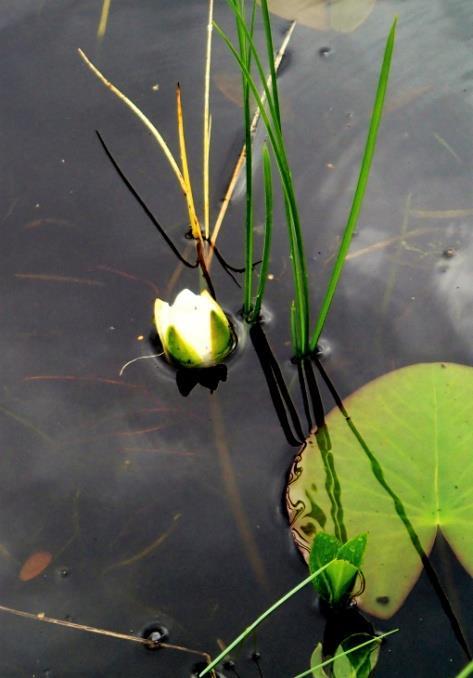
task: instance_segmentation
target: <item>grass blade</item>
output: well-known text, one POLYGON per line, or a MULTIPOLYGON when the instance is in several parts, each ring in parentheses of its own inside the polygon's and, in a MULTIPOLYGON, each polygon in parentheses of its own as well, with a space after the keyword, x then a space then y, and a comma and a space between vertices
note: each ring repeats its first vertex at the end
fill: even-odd
POLYGON ((240 643, 251 633, 268 617, 277 609, 300 590, 312 581, 334 561, 331 561, 310 575, 283 596, 279 599, 262 614, 251 624, 214 659, 204 670, 200 672, 198 678, 202 678, 206 675, 240 643))
MULTIPOLYGON (((269 113, 267 112, 253 77, 249 71, 229 38, 217 24, 216 29, 219 33, 236 60, 247 81, 258 107, 270 140, 281 178, 283 190, 291 252, 291 262, 295 287, 295 320, 298 326, 297 335, 300 341, 295 347, 296 355, 300 357, 308 352, 309 345, 308 329, 309 319, 309 300, 306 264, 304 253, 302 233, 292 177, 288 162, 282 133, 278 123, 270 92, 265 82, 263 83, 268 103, 269 113)), ((246 26, 241 26, 250 44, 259 72, 261 65, 256 48, 246 26)), ((241 16, 235 14, 237 21, 241 24, 241 16)), ((233 9, 232 0, 228 2, 233 9)))
POLYGON ((186 188, 184 192, 188 209, 191 228, 193 237, 198 240, 202 241, 202 235, 201 230, 195 210, 194 202, 188 164, 185 137, 183 116, 181 94, 179 83, 176 88, 177 121, 180 152, 182 168, 182 173, 186 188))
POLYGON ((380 74, 367 138, 360 170, 358 181, 349 215, 338 254, 335 262, 310 344, 310 350, 315 350, 325 323, 345 262, 345 258, 348 252, 353 234, 357 224, 368 182, 370 170, 375 150, 378 131, 382 116, 384 102, 388 84, 391 63, 394 46, 397 20, 395 18, 387 39, 382 66, 380 74))
MULTIPOLYGON (((219 233, 229 205, 236 187, 239 177, 245 162, 245 145, 243 145, 226 192, 212 232, 211 242, 214 246, 219 233)), ((283 57, 286 51, 297 22, 292 22, 279 49, 275 64, 277 73, 283 57)), ((260 111, 257 105, 252 119, 251 126, 252 137, 254 136, 260 117, 260 111)), ((263 103, 265 100, 265 94, 263 90, 260 94, 263 103)), ((209 261, 212 254, 212 249, 209 254, 209 261)), ((269 77, 266 82, 269 86, 269 77)))
POLYGON ((281 122, 279 98, 276 75, 273 40, 268 7, 267 0, 261 0, 261 8, 263 19, 263 23, 265 34, 265 39, 267 50, 268 61, 270 72, 271 82, 271 86, 276 116, 276 120, 278 124, 279 128, 281 128, 281 122))
POLYGON ((399 629, 395 629, 390 631, 374 637, 344 652, 332 657, 329 659, 315 666, 313 666, 308 670, 293 677, 296 678, 305 678, 308 676, 312 676, 314 671, 322 668, 333 663, 342 656, 345 656, 376 642, 379 642, 383 639, 399 631, 399 629))
POLYGON ((470 661, 464 668, 456 677, 457 678, 468 678, 473 675, 473 661, 470 661))
POLYGON ((241 15, 235 15, 240 28, 244 32, 255 61, 259 75, 262 80, 272 126, 271 130, 267 129, 277 158, 284 190, 286 213, 291 253, 291 260, 295 290, 295 318, 299 328, 298 334, 299 342, 294 348, 297 356, 305 355, 309 347, 309 299, 307 275, 302 233, 293 183, 286 152, 280 117, 278 89, 274 61, 272 34, 267 3, 261 2, 268 59, 270 66, 270 76, 268 80, 271 86, 271 92, 266 81, 262 65, 257 49, 241 15), (278 149, 274 148, 275 141, 280 145, 278 149))
POLYGON ((259 284, 252 314, 252 319, 257 321, 260 315, 261 306, 264 295, 267 279, 269 262, 271 247, 273 220, 273 199, 272 184, 271 161, 267 146, 263 146, 263 172, 265 200, 265 226, 262 259, 259 284))

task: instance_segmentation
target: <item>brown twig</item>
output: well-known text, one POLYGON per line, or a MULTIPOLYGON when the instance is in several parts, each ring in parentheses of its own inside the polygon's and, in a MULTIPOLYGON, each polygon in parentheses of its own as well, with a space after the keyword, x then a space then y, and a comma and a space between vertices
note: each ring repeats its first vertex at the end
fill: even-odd
POLYGON ((43 613, 36 614, 19 610, 2 605, 0 605, 0 612, 14 615, 19 617, 51 624, 77 630, 104 636, 138 643, 151 648, 159 647, 183 652, 203 657, 209 664, 211 660, 210 655, 205 652, 188 648, 184 646, 156 641, 138 636, 117 632, 55 618, 47 616, 43 613))

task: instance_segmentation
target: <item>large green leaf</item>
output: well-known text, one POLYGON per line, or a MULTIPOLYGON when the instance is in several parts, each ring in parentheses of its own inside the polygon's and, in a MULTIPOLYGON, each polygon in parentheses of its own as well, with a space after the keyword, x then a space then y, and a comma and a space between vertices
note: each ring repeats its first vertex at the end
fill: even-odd
MULTIPOLYGON (((455 364, 434 363, 409 366, 387 374, 362 387, 344 402, 353 422, 381 466, 386 483, 401 501, 425 552, 429 554, 439 528, 465 568, 473 575, 473 368, 455 364)), ((380 618, 388 618, 399 609, 420 575, 422 564, 392 499, 374 476, 368 458, 339 410, 335 408, 326 418, 332 445, 333 460, 340 484, 344 523, 349 536, 368 532, 368 543, 362 567, 367 586, 359 599, 362 608, 380 618)), ((325 468, 314 436, 310 436, 294 462, 286 495, 294 538, 307 558, 316 531, 334 532, 333 511, 325 486, 325 468)))

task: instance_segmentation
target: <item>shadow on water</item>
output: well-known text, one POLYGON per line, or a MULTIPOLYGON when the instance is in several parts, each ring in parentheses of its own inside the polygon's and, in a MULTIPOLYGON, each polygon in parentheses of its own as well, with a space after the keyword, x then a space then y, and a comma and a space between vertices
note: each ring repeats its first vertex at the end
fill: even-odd
MULTIPOLYGON (((100 129, 119 167, 187 262, 193 264, 185 233, 186 216, 175 183, 155 144, 129 114, 97 84, 76 57, 80 46, 154 118, 169 140, 175 140, 174 86, 180 80, 185 104, 190 158, 199 157, 206 1, 194 0, 183 9, 170 2, 112 2, 105 37, 95 41, 102 3, 55 2, 7 3, 0 9, 1 103, 0 108, 1 339, 0 458, 0 603, 6 607, 135 636, 155 620, 169 631, 168 643, 212 654, 306 573, 292 542, 282 502, 286 474, 306 430, 324 419, 311 372, 290 364, 288 311, 292 295, 285 234, 277 222, 266 303, 272 314, 263 334, 256 327, 216 389, 181 382, 181 396, 175 378, 151 360, 136 361, 120 376, 122 365, 147 352, 154 298, 172 294, 166 287, 196 287, 195 272, 173 257, 107 159, 93 131, 100 129)), ((409 363, 436 360, 471 363, 471 269, 472 229, 471 48, 466 27, 467 1, 417 0, 404 2, 378 2, 365 22, 353 33, 322 32, 300 26, 280 78, 289 154, 293 161, 307 244, 314 304, 320 299, 351 196, 368 117, 379 49, 393 14, 399 13, 399 40, 387 109, 364 211, 326 330, 324 364, 342 398, 380 374, 409 363)), ((0 672, 4 678, 20 676, 190 676, 199 657, 177 650, 149 652, 138 644, 2 614, 0 672)), ((401 627, 381 656, 378 672, 387 678, 412 674, 453 676, 465 660, 424 573, 410 598, 389 622, 366 621, 378 628, 401 627)), ((222 669, 226 676, 290 676, 305 669, 316 642, 323 638, 326 621, 309 589, 287 603, 233 658, 235 665, 222 669)), ((241 111, 219 88, 213 89, 213 212, 223 197, 239 148, 241 111)), ((448 595, 464 628, 472 628, 471 581, 440 538, 431 559, 447 580, 448 595)), ((232 202, 218 245, 223 258, 238 266, 242 253, 243 199, 232 202)), ((224 270, 215 265, 212 276, 221 304, 236 316, 242 294, 224 270)), ((215 75, 234 75, 230 55, 215 41, 215 75)), ((231 25, 224 5, 216 7, 219 23, 231 25)), ((320 400, 327 402, 328 388, 320 383, 320 400)), ((286 21, 275 19, 275 28, 286 29, 286 21)))

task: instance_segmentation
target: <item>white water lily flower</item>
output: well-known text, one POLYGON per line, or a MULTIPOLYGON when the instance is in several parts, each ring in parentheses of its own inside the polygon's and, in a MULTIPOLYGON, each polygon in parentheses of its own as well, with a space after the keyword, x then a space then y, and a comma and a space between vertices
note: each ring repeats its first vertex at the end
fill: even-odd
POLYGON ((172 306, 159 298, 155 300, 154 318, 157 331, 167 358, 186 367, 206 367, 213 366, 219 363, 230 353, 233 343, 233 335, 230 323, 222 309, 206 290, 197 295, 188 289, 184 289, 177 296, 172 306))

